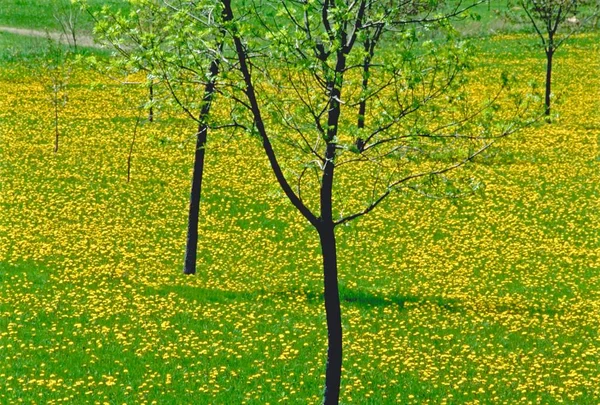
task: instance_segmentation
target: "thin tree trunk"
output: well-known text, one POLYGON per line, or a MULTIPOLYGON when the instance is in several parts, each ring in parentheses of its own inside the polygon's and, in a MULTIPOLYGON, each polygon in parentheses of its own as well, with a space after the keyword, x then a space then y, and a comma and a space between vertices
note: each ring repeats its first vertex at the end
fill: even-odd
MULTIPOLYGON (((149 101, 152 102, 153 102, 154 98, 153 91, 153 84, 151 81, 149 84, 149 101)), ((148 120, 149 122, 153 122, 153 118, 154 114, 153 112, 153 108, 152 103, 149 108, 148 120)))
POLYGON ((131 172, 131 167, 132 155, 136 138, 138 125, 139 125, 140 117, 138 116, 135 124, 134 131, 128 155, 127 164, 127 180, 128 184, 130 182, 131 172))
POLYGON ((346 63, 346 56, 342 51, 338 51, 335 71, 337 77, 328 83, 328 87, 330 98, 330 108, 328 112, 328 127, 326 139, 327 143, 320 190, 321 220, 318 229, 320 237, 323 260, 324 282, 324 296, 328 334, 328 344, 325 386, 323 396, 323 405, 337 405, 339 401, 342 360, 342 333, 341 314, 337 273, 337 258, 333 216, 333 200, 332 196, 337 148, 336 139, 341 111, 341 86, 346 63))
POLYGON ((201 124, 199 127, 197 138, 190 199, 187 236, 186 248, 183 274, 196 274, 197 247, 198 243, 198 231, 199 215, 204 164, 206 141, 207 143, 207 131, 208 129, 206 124, 201 124))
POLYGON ((78 48, 76 34, 75 26, 73 24, 70 28, 73 42, 73 47, 75 52, 79 51, 78 50, 78 48))
MULTIPOLYGON (((334 230, 334 224, 332 220, 332 190, 336 145, 332 142, 335 137, 340 110, 339 105, 340 94, 339 90, 334 88, 335 83, 329 83, 329 88, 331 92, 331 106, 328 119, 326 162, 323 172, 323 179, 321 189, 321 217, 317 218, 294 192, 285 178, 273 149, 262 119, 260 107, 255 92, 245 47, 237 31, 233 30, 232 35, 239 65, 239 69, 243 76, 245 84, 245 91, 257 131, 262 137, 263 147, 277 181, 290 201, 317 230, 320 235, 324 268, 325 305, 327 314, 328 334, 328 358, 326 370, 326 379, 323 402, 327 405, 337 404, 339 400, 342 357, 342 339, 341 316, 337 278, 337 261, 334 230)), ((231 0, 221 0, 223 7, 223 21, 228 22, 233 21, 233 12, 231 8, 231 0)), ((336 67, 336 72, 343 72, 345 67, 345 58, 336 67)))
POLYGON ((342 331, 341 314, 337 270, 337 261, 336 242, 333 223, 325 223, 319 230, 320 239, 323 261, 324 283, 324 295, 328 336, 328 345, 326 371, 326 377, 323 398, 323 405, 337 405, 339 400, 340 390, 342 359, 342 331))
MULTIPOLYGON (((370 55, 366 55, 364 59, 363 64, 363 70, 362 87, 363 97, 360 102, 359 107, 358 120, 357 125, 359 129, 363 129, 365 126, 365 122, 366 106, 367 102, 366 97, 366 93, 368 88, 369 80, 369 74, 371 59, 370 55)), ((371 43, 367 40, 365 43, 365 51, 368 52, 371 43)), ((362 151, 360 147, 358 149, 362 151)))
POLYGON ((203 103, 199 117, 199 123, 196 146, 190 200, 188 224, 186 248, 183 273, 186 274, 196 274, 196 266, 198 242, 198 227, 204 164, 208 127, 208 118, 212 101, 214 97, 216 81, 219 70, 219 61, 216 59, 211 62, 210 71, 210 75, 204 89, 203 103))
MULTIPOLYGON (((339 401, 342 360, 342 335, 341 312, 338 283, 336 242, 333 219, 332 194, 335 169, 336 145, 333 141, 337 132, 337 125, 340 113, 340 104, 337 100, 341 100, 341 92, 332 82, 331 87, 332 101, 329 113, 329 140, 326 148, 320 194, 321 212, 321 223, 317 228, 319 233, 323 260, 324 286, 324 296, 328 336, 328 344, 325 385, 323 396, 323 405, 337 405, 339 401)), ((338 65, 343 66, 343 62, 338 65)))
POLYGON ((545 90, 545 115, 549 116, 551 111, 551 87, 552 69, 552 65, 554 49, 550 48, 546 51, 547 61, 546 77, 545 90))
MULTIPOLYGON (((362 99, 360 100, 357 126, 359 130, 364 129, 365 127, 365 118, 367 103, 366 95, 369 83, 369 72, 371 60, 371 57, 368 53, 370 49, 370 42, 367 38, 364 45, 367 54, 364 58, 363 62, 362 83, 362 99)), ((355 142, 358 151, 362 153, 364 149, 366 143, 364 139, 360 137, 358 137, 355 142)))
POLYGON ((57 153, 59 146, 59 119, 58 108, 59 110, 58 101, 58 95, 55 91, 54 98, 54 112, 55 134, 54 153, 57 153))

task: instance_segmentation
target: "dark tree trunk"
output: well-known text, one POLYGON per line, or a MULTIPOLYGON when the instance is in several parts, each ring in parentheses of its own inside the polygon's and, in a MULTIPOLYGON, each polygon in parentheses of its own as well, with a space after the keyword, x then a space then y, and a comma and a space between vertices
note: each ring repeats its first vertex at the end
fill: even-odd
POLYGON ((214 97, 216 81, 219 70, 219 61, 216 59, 211 62, 210 69, 210 75, 204 89, 203 103, 199 117, 199 125, 198 129, 191 189, 186 247, 183 274, 196 274, 196 266, 198 239, 198 227, 204 164, 206 143, 207 143, 208 119, 212 101, 214 97))
POLYGON ((550 48, 546 51, 547 61, 546 77, 545 90, 545 115, 550 115, 551 109, 551 89, 552 67, 554 49, 550 48))
MULTIPOLYGON (((334 229, 334 223, 332 219, 332 191, 336 145, 334 141, 340 114, 340 89, 336 87, 336 81, 328 82, 331 104, 328 115, 328 125, 326 138, 327 146, 321 186, 321 215, 318 219, 294 192, 287 181, 276 157, 262 119, 260 106, 257 99, 254 88, 245 47, 238 33, 234 29, 232 35, 239 63, 239 69, 243 76, 246 87, 245 92, 248 99, 249 107, 254 117, 257 132, 261 135, 264 149, 279 184, 290 201, 317 230, 320 237, 323 259, 325 304, 328 332, 328 355, 323 403, 327 405, 337 405, 339 400, 341 375, 342 355, 342 333, 341 314, 337 275, 337 259, 334 229)), ((224 21, 233 21, 233 13, 230 0, 220 0, 224 7, 223 13, 224 21)), ((343 72, 345 68, 345 55, 340 51, 336 69, 337 73, 343 72)), ((342 79, 341 74, 337 79, 341 85, 342 79)))
MULTIPOLYGON (((342 331, 340 302, 338 284, 336 243, 333 220, 332 193, 335 168, 336 144, 332 142, 327 144, 321 187, 321 221, 317 229, 319 233, 323 260, 324 286, 324 296, 328 336, 328 345, 325 384, 323 398, 323 405, 337 405, 339 400, 342 362, 342 331)), ((334 125, 330 125, 330 140, 334 139, 336 134, 340 111, 340 104, 336 100, 342 99, 340 90, 334 87, 332 93, 337 97, 333 97, 329 118, 334 125)))
POLYGON ((191 188, 190 199, 187 236, 184 266, 183 274, 195 274, 196 270, 197 249, 198 241, 198 231, 199 215, 204 164, 206 141, 207 143, 207 131, 208 129, 206 124, 200 124, 197 138, 191 188))
MULTIPOLYGON (((366 97, 366 93, 368 88, 369 80, 369 74, 371 59, 370 55, 366 55, 364 59, 363 64, 363 74, 362 83, 363 99, 361 99, 359 106, 358 120, 357 125, 359 129, 363 129, 365 126, 365 122, 366 106, 367 102, 366 97)), ((366 40, 365 43, 365 50, 368 51, 370 47, 370 41, 366 40)))
POLYGON ((337 260, 336 243, 333 223, 325 223, 319 228, 319 232, 323 261, 324 283, 324 296, 326 315, 328 334, 328 345, 326 371, 326 376, 323 400, 323 405, 337 405, 339 400, 342 362, 342 328, 340 303, 337 270, 337 260))
POLYGON ((337 51, 336 76, 328 85, 330 100, 330 108, 328 114, 328 127, 326 139, 327 143, 321 182, 320 199, 321 211, 320 222, 317 228, 320 238, 323 260, 324 284, 324 296, 328 334, 328 345, 325 384, 323 398, 323 405, 337 405, 339 401, 342 360, 342 334, 341 313, 337 273, 337 258, 333 216, 332 197, 337 149, 336 139, 341 111, 341 87, 346 61, 346 55, 341 51, 337 51))

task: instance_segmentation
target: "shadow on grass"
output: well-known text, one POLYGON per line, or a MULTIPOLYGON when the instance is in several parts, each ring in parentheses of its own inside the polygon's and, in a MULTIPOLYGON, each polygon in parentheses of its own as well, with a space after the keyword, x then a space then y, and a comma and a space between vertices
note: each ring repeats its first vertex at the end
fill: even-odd
POLYGON ((419 297, 412 295, 402 295, 382 297, 363 290, 356 290, 342 289, 340 292, 340 300, 354 306, 365 307, 379 307, 396 306, 400 309, 405 309, 406 303, 412 303, 417 305, 424 304, 434 304, 445 310, 452 312, 462 312, 462 307, 461 309, 456 300, 446 299, 439 297, 419 297))
MULTIPOLYGON (((179 286, 148 287, 148 293, 164 296, 174 293, 181 298, 191 301, 213 303, 229 303, 235 301, 267 301, 304 296, 309 304, 320 305, 323 301, 323 293, 312 290, 294 289, 279 291, 271 291, 267 289, 263 289, 252 291, 232 291, 204 288, 193 286, 177 285, 179 286)), ((406 309, 406 303, 418 305, 435 305, 444 310, 451 312, 465 312, 463 306, 456 300, 439 297, 419 297, 411 295, 380 296, 364 290, 340 287, 340 302, 344 305, 366 308, 385 307, 396 307, 400 310, 406 309)))
POLYGON ((31 260, 22 260, 12 264, 5 262, 0 262, 0 282, 10 282, 14 283, 20 281, 27 280, 32 283, 32 287, 39 289, 45 287, 49 279, 48 270, 44 267, 31 260))
POLYGON ((261 293, 257 291, 240 292, 215 289, 203 288, 195 286, 177 285, 166 285, 161 287, 147 286, 145 288, 147 294, 162 296, 167 296, 174 293, 179 297, 191 301, 214 303, 226 303, 234 301, 245 301, 256 300, 261 293))
MULTIPOLYGON (((463 312, 464 310, 459 304, 457 300, 447 299, 439 297, 419 297, 412 295, 400 295, 383 297, 364 290, 356 290, 340 287, 340 300, 342 305, 347 304, 351 306, 366 308, 369 307, 387 307, 394 306, 401 310, 406 309, 406 304, 411 303, 417 305, 434 304, 445 310, 452 312, 463 312)), ((314 292, 304 292, 309 302, 322 302, 323 298, 323 294, 314 292)))

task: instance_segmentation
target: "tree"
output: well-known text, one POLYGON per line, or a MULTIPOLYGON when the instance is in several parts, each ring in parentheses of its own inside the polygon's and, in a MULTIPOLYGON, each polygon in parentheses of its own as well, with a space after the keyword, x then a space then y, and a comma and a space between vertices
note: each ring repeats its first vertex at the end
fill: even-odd
POLYGON ((517 0, 518 4, 533 27, 536 33, 541 40, 546 56, 545 99, 545 115, 549 116, 551 111, 551 91, 553 60, 554 54, 569 37, 580 30, 591 22, 593 18, 599 14, 600 3, 592 0, 517 0), (558 31, 567 25, 564 33, 558 31))
MULTIPOLYGON (((150 0, 134 1, 129 2, 131 6, 137 6, 132 13, 125 15, 105 5, 98 14, 93 12, 83 0, 78 0, 81 6, 85 9, 95 22, 95 31, 97 39, 112 46, 120 58, 105 67, 105 72, 116 69, 133 74, 140 72, 145 73, 144 81, 137 83, 144 86, 147 91, 147 101, 146 106, 148 113, 147 118, 149 122, 153 122, 155 101, 153 69, 155 68, 154 59, 149 57, 152 49, 161 45, 162 37, 154 30, 165 26, 160 20, 161 16, 157 14, 161 10, 158 2, 150 0)), ((131 81, 126 84, 133 84, 131 81)))
POLYGON ((395 0, 383 3, 375 0, 303 0, 272 2, 248 1, 238 2, 235 12, 230 0, 213 1, 182 1, 137 0, 135 10, 130 16, 112 15, 99 20, 96 31, 117 49, 126 67, 143 71, 169 92, 169 100, 198 123, 196 158, 191 197, 189 228, 193 227, 194 196, 199 194, 201 181, 196 189, 196 166, 201 174, 208 128, 223 126, 244 129, 260 141, 277 181, 287 198, 314 228, 319 236, 323 261, 324 295, 328 334, 328 347, 324 402, 331 405, 339 400, 342 358, 342 331, 335 228, 371 212, 396 191, 410 190, 427 195, 455 196, 462 187, 477 188, 477 181, 446 176, 486 152, 496 138, 508 135, 519 127, 519 118, 525 110, 523 97, 510 97, 510 80, 503 76, 497 92, 486 100, 472 100, 465 74, 470 65, 470 48, 457 37, 447 19, 481 2, 475 0, 466 5, 458 1, 441 16, 438 1, 395 0), (215 125, 209 111, 217 91, 224 99, 234 101, 228 124, 215 125), (371 187, 367 189, 353 186, 356 176, 371 178, 371 187), (506 121, 499 114, 510 107, 515 115, 506 121), (144 30, 151 18, 152 32, 144 30))
POLYGON ((44 86, 50 97, 50 101, 53 109, 54 145, 54 153, 57 153, 59 148, 59 139, 61 134, 60 125, 60 120, 61 112, 65 107, 68 101, 68 88, 71 70, 71 54, 54 41, 47 35, 47 48, 44 59, 42 63, 44 74, 42 78, 44 82, 44 86))
POLYGON ((416 11, 412 0, 387 1, 361 0, 304 0, 239 4, 235 11, 230 0, 222 0, 222 27, 231 39, 233 56, 225 53, 222 59, 232 61, 238 75, 221 86, 223 92, 246 108, 252 116, 252 133, 259 139, 279 186, 292 204, 316 230, 321 246, 328 342, 324 404, 337 404, 339 399, 342 359, 342 330, 335 228, 370 213, 394 192, 408 190, 428 195, 455 195, 462 186, 477 187, 473 179, 452 179, 446 175, 470 162, 489 148, 496 138, 508 135, 518 127, 525 108, 523 97, 509 97, 509 80, 504 77, 496 94, 476 104, 469 93, 465 72, 469 69, 469 48, 455 36, 447 18, 479 2, 458 3, 442 17, 431 11, 436 2, 422 2, 426 7, 416 11), (354 181, 358 176, 371 178, 371 189, 356 188, 354 181), (501 106, 512 109, 510 120, 500 119, 501 106), (294 172, 290 169, 297 162, 302 162, 294 172))
MULTIPOLYGON (((220 15, 212 1, 182 1, 162 2, 154 0, 131 1, 134 11, 128 15, 114 13, 107 8, 96 19, 96 32, 100 40, 111 44, 121 58, 112 62, 119 67, 133 73, 140 71, 146 74, 150 96, 149 108, 156 102, 156 86, 162 86, 170 96, 167 101, 181 109, 188 117, 197 123, 196 142, 190 197, 186 248, 183 273, 195 275, 198 244, 198 226, 207 135, 212 123, 210 113, 221 68, 219 53, 223 45, 223 31, 214 28, 214 20, 220 15)), ((153 114, 150 108, 149 121, 153 114)))
POLYGON ((135 123, 133 134, 128 153, 127 162, 127 181, 129 184, 131 177, 131 166, 133 151, 140 121, 140 117, 138 116, 135 123))
POLYGON ((52 7, 53 5, 53 16, 60 26, 63 33, 69 45, 73 48, 74 52, 77 52, 77 38, 78 24, 81 8, 76 6, 69 0, 53 0, 52 7))

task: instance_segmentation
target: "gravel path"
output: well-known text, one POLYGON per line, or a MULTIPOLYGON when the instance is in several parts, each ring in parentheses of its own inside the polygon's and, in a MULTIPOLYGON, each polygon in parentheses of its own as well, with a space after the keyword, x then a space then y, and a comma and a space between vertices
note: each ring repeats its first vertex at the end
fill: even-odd
MULTIPOLYGON (((4 32, 21 35, 28 36, 41 37, 45 37, 50 36, 52 39, 64 44, 70 44, 66 37, 64 33, 58 32, 49 32, 40 30, 36 30, 23 28, 19 28, 4 26, 0 26, 0 32, 4 32)), ((91 47, 100 48, 100 45, 94 42, 93 38, 90 36, 80 34, 76 36, 78 46, 87 47, 91 47)))

